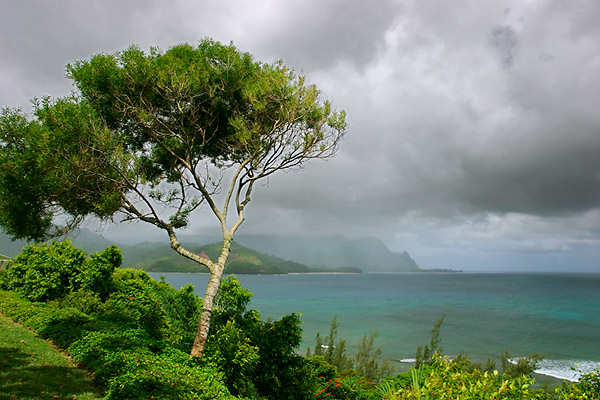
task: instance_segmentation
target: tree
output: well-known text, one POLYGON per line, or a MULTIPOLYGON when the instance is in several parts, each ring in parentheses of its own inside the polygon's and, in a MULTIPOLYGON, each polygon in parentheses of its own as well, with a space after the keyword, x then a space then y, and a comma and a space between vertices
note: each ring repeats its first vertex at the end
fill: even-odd
POLYGON ((154 48, 148 53, 134 46, 115 54, 98 54, 90 59, 67 66, 68 75, 74 82, 77 91, 67 98, 36 100, 32 119, 17 109, 4 109, 0 118, 0 226, 13 237, 39 240, 75 227, 87 216, 125 221, 136 220, 154 225, 167 233, 172 248, 181 255, 205 266, 210 272, 196 338, 191 355, 201 357, 208 332, 212 310, 234 234, 241 225, 256 182, 279 171, 300 169, 310 159, 325 159, 334 156, 346 130, 345 113, 335 111, 316 87, 280 62, 270 64, 259 62, 234 47, 205 39, 196 46, 177 45, 164 52, 154 48), (220 256, 214 261, 181 247, 176 233, 188 225, 191 215, 205 203, 219 221, 223 240, 220 256), (231 208, 235 214, 230 222, 231 208))
POLYGON ((373 330, 367 339, 366 333, 362 338, 357 347, 358 347, 357 353, 354 360, 354 367, 359 375, 364 377, 369 380, 378 381, 390 375, 393 371, 393 366, 385 360, 380 364, 377 360, 381 355, 382 351, 380 347, 375 348, 375 340, 378 336, 378 332, 373 330))
MULTIPOLYGON (((316 342, 314 355, 321 358, 326 362, 336 367, 340 374, 348 376, 357 374, 369 380, 375 381, 385 377, 394 371, 392 367, 386 360, 380 364, 377 360, 381 355, 382 351, 381 348, 375 348, 375 341, 378 336, 378 331, 371 332, 369 336, 363 335, 361 341, 357 343, 357 353, 353 358, 349 358, 346 353, 346 340, 340 339, 336 342, 339 324, 336 316, 331 320, 329 335, 322 339, 320 333, 316 333, 316 342)), ((308 351, 306 356, 309 357, 308 351)))
POLYGON ((440 334, 440 330, 445 317, 445 313, 437 320, 432 329, 431 334, 430 344, 423 346, 418 346, 416 353, 416 359, 415 368, 418 368, 422 365, 432 365, 433 361, 433 357, 437 352, 440 356, 443 351, 442 347, 440 345, 441 341, 440 334))
POLYGON ((346 343, 345 339, 340 339, 336 342, 339 324, 337 320, 337 315, 331 320, 329 335, 324 338, 325 344, 323 346, 323 340, 318 332, 316 335, 315 356, 323 356, 325 361, 337 367, 340 372, 346 371, 352 369, 353 365, 352 360, 346 355, 346 343))

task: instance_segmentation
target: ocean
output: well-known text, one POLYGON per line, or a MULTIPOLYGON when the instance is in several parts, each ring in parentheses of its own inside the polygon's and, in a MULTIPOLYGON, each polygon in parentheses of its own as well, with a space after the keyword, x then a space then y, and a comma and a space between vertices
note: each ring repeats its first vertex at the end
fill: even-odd
MULTIPOLYGON (((326 337, 332 319, 336 316, 339 323, 338 337, 346 340, 349 353, 353 354, 362 336, 376 330, 379 335, 375 344, 383 350, 382 357, 398 363, 399 370, 413 362, 417 346, 429 343, 432 327, 440 317, 445 316, 441 329, 443 353, 452 357, 462 352, 467 353, 473 361, 485 362, 489 358, 496 360, 499 367, 500 354, 507 350, 514 358, 536 353, 546 356, 536 372, 561 379, 577 380, 577 373, 572 368, 587 372, 600 367, 600 274, 486 273, 398 273, 374 273, 370 274, 300 274, 278 275, 237 275, 242 285, 254 293, 250 308, 259 310, 263 319, 280 317, 293 312, 301 313, 303 322, 303 347, 298 351, 303 354, 307 345, 314 349, 316 332, 326 337)), ((155 280, 162 276, 177 289, 188 283, 195 285, 198 294, 202 296, 208 280, 208 274, 150 273, 155 280)))

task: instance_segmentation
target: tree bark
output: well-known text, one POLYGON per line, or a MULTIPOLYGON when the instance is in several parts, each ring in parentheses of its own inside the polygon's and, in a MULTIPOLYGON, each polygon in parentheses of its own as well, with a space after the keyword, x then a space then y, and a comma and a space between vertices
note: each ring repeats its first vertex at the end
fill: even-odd
POLYGON ((228 256, 233 238, 233 235, 224 229, 223 234, 224 238, 223 242, 223 246, 217 262, 210 270, 211 274, 203 300, 203 303, 197 332, 192 349, 190 353, 190 357, 203 357, 204 349, 208 336, 214 303, 214 300, 218 292, 228 256))
POLYGON ((224 269, 217 265, 215 269, 211 274, 203 300, 203 304, 198 326, 197 332, 192 349, 190 353, 190 357, 196 356, 198 357, 202 357, 209 331, 215 297, 217 295, 224 269))

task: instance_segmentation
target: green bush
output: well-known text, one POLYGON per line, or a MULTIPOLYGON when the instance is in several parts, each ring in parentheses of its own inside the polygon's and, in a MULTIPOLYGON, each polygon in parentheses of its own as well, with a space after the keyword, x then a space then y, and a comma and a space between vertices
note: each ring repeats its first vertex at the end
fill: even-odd
POLYGON ((441 341, 440 334, 440 330, 445 317, 443 314, 436 322, 433 327, 431 331, 431 336, 430 343, 423 346, 418 346, 416 353, 416 360, 415 367, 418 368, 422 365, 430 365, 434 362, 433 359, 434 354, 443 354, 443 350, 440 345, 441 341))
POLYGON ((591 398, 600 399, 600 368, 592 372, 582 375, 581 377, 575 386, 582 390, 582 392, 589 396, 591 398))
POLYGON ((112 276, 109 296, 98 311, 98 318, 127 329, 134 328, 143 328, 154 338, 167 340, 170 344, 185 351, 190 349, 194 339, 199 318, 201 303, 192 285, 186 285, 178 291, 164 281, 155 282, 145 271, 137 269, 118 269, 112 276))
POLYGON ((252 376, 256 373, 256 368, 259 361, 259 351, 257 347, 252 345, 250 340, 240 328, 230 319, 224 325, 213 330, 214 333, 211 339, 211 351, 208 358, 217 365, 224 374, 224 379, 231 392, 236 395, 257 396, 257 392, 253 382, 252 376))
POLYGON ((71 280, 85 262, 85 253, 71 245, 70 241, 66 240, 60 243, 54 242, 50 245, 46 244, 26 246, 23 250, 13 261, 6 276, 8 289, 16 291, 24 295, 32 301, 47 301, 62 297, 71 289, 71 280))
POLYGON ((314 396, 315 383, 311 378, 309 364, 294 351, 300 345, 302 331, 300 317, 295 314, 287 315, 276 321, 261 321, 259 312, 252 310, 245 310, 252 296, 248 290, 243 289, 235 277, 231 276, 222 282, 217 298, 205 353, 206 358, 215 362, 226 372, 228 388, 235 395, 281 400, 294 399, 306 399, 314 396))
POLYGON ((324 356, 314 356, 308 357, 305 360, 308 370, 311 374, 312 378, 318 385, 322 385, 329 381, 333 380, 337 377, 338 373, 337 368, 331 364, 325 361, 324 356))
POLYGON ((82 266, 79 272, 72 277, 71 291, 81 290, 97 294, 103 301, 107 298, 111 289, 111 278, 116 269, 120 267, 122 263, 122 254, 120 250, 116 245, 111 245, 101 252, 93 254, 82 266))
POLYGON ((588 399, 599 400, 600 398, 600 368, 594 371, 581 376, 578 382, 570 383, 564 383, 555 390, 558 399, 563 400, 588 399))
POLYGON ((122 331, 116 330, 90 333, 73 344, 68 350, 76 362, 94 372, 94 378, 96 382, 106 388, 107 399, 148 399, 153 397, 159 399, 233 399, 222 381, 221 373, 212 365, 196 365, 189 359, 189 354, 168 347, 150 337, 147 332, 141 329, 131 329, 122 331))
POLYGON ((165 315, 170 331, 169 335, 171 343, 183 351, 189 352, 192 346, 195 336, 200 315, 201 305, 201 301, 198 296, 194 293, 194 287, 189 284, 184 286, 178 290, 174 289, 171 285, 161 279, 159 282, 153 282, 154 291, 159 299, 161 305, 165 311, 165 315))
MULTIPOLYGON (((104 388, 108 399, 234 399, 223 382, 224 378, 218 367, 207 359, 192 361, 187 353, 171 347, 176 340, 173 336, 194 336, 200 302, 189 285, 177 291, 165 282, 155 282, 145 272, 137 270, 117 270, 107 279, 108 285, 100 286, 92 283, 90 276, 99 275, 107 270, 98 267, 110 261, 111 253, 106 251, 90 259, 90 274, 71 281, 78 290, 65 292, 63 296, 49 302, 31 302, 22 294, 15 291, 0 291, 0 311, 39 333, 42 337, 50 339, 69 352, 76 362, 84 366, 93 373, 95 381, 104 388)), ((248 358, 249 348, 238 348, 238 361, 248 358)), ((233 336, 231 332, 225 338, 233 336)))
POLYGON ((125 328, 140 328, 146 330, 153 338, 163 338, 163 330, 167 327, 166 314, 158 296, 154 290, 154 281, 145 271, 134 269, 119 269, 113 273, 110 295, 103 305, 100 318, 125 328))
POLYGON ((532 354, 525 357, 521 357, 517 358, 513 361, 511 361, 511 357, 508 351, 501 354, 501 359, 503 374, 508 377, 513 378, 525 375, 527 376, 531 376, 538 364, 544 357, 538 354, 532 354))
MULTIPOLYGON (((320 333, 316 334, 315 356, 322 356, 325 361, 335 366, 339 372, 340 377, 349 377, 357 375, 372 381, 378 381, 390 375, 393 371, 393 367, 385 360, 381 362, 379 360, 382 352, 381 348, 375 348, 375 341, 378 336, 378 332, 374 331, 368 336, 365 334, 357 344, 357 354, 352 358, 348 357, 346 353, 346 341, 340 338, 336 343, 338 326, 337 317, 334 317, 331 322, 329 334, 322 340, 320 333)), ((310 347, 307 352, 307 358, 310 352, 310 347)))
POLYGON ((374 342, 378 335, 378 331, 373 331, 368 338, 364 334, 362 339, 358 344, 358 348, 357 353, 354 359, 354 368, 359 376, 371 381, 378 381, 390 375, 393 371, 393 367, 385 360, 380 363, 376 360, 381 356, 382 351, 381 348, 375 348, 374 342))
POLYGON ((36 331, 41 337, 52 340, 55 344, 64 349, 84 334, 90 329, 94 329, 94 325, 92 319, 85 314, 77 310, 70 308, 57 309, 46 322, 44 327, 36 331))
POLYGON ((310 379, 311 375, 308 366, 303 357, 299 356, 295 351, 300 345, 302 332, 300 316, 294 313, 284 316, 279 320, 262 322, 256 325, 254 329, 250 329, 250 337, 252 345, 258 346, 260 358, 253 378, 256 387, 261 395, 268 398, 280 400, 293 399, 303 399, 313 392, 314 386, 310 379))
POLYGON ((413 381, 410 387, 400 389, 394 393, 389 393, 383 398, 387 400, 406 399, 513 399, 538 399, 547 398, 545 393, 540 390, 534 390, 530 387, 536 382, 528 376, 521 376, 513 378, 499 374, 495 371, 491 373, 481 371, 476 369, 472 371, 465 364, 466 360, 458 361, 450 360, 435 354, 432 358, 431 368, 413 373, 413 381))
POLYGON ((222 376, 214 365, 195 365, 189 358, 188 354, 174 350, 153 355, 138 354, 134 357, 129 357, 125 363, 127 369, 125 373, 120 374, 109 382, 106 399, 127 399, 131 400, 156 398, 157 399, 233 400, 236 398, 230 394, 227 388, 222 382, 222 376))
POLYGON ((350 372, 353 367, 353 360, 346 355, 346 343, 345 339, 340 339, 336 342, 339 324, 336 316, 331 321, 329 333, 323 340, 319 332, 316 335, 315 341, 316 339, 314 355, 318 356, 322 356, 325 361, 335 366, 340 371, 346 371, 354 374, 354 371, 350 372))
POLYGON ((8 281, 8 273, 7 269, 3 269, 0 269, 0 290, 9 290, 8 281))
POLYGON ((52 341, 62 348, 68 347, 72 342, 76 340, 88 330, 93 328, 94 322, 92 318, 78 310, 73 308, 60 308, 55 305, 45 303, 31 302, 24 298, 21 294, 13 292, 2 291, 0 294, 0 310, 7 316, 20 323, 26 327, 35 331, 42 337, 52 341))
POLYGON ((82 290, 69 293, 63 298, 55 300, 51 303, 61 308, 68 308, 66 307, 74 308, 88 315, 98 315, 103 308, 102 300, 98 294, 82 290))
POLYGON ((416 383, 421 384, 423 376, 429 376, 432 368, 430 365, 421 365, 420 367, 411 369, 410 371, 400 373, 393 377, 388 377, 381 382, 379 389, 385 388, 388 393, 397 392, 403 389, 408 389, 416 383))
POLYGON ((2 286, 6 289, 16 291, 22 294, 32 301, 48 301, 61 298, 70 293, 80 290, 89 291, 97 294, 102 298, 106 298, 110 285, 110 278, 114 270, 120 266, 122 259, 120 250, 115 246, 110 246, 101 253, 97 253, 88 258, 85 252, 74 247, 68 239, 61 242, 53 242, 49 244, 32 245, 26 246, 20 254, 15 258, 6 272, 2 275, 3 282, 2 286))
POLYGON ((361 400, 373 400, 380 399, 381 397, 376 390, 376 383, 357 377, 346 377, 348 378, 329 380, 315 393, 315 399, 338 399, 361 400))
POLYGON ((115 329, 107 331, 98 331, 90 332, 79 340, 73 343, 68 349, 69 354, 73 357, 75 361, 94 372, 94 379, 101 385, 105 386, 112 379, 128 370, 131 363, 127 361, 154 354, 152 350, 156 351, 161 347, 159 343, 155 341, 142 329, 119 330, 115 329))

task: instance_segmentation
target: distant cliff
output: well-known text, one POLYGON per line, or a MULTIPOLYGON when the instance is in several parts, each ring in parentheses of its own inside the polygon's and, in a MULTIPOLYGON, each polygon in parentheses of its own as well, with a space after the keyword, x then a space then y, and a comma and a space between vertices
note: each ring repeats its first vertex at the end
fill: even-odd
POLYGON ((292 260, 306 265, 312 268, 326 268, 330 269, 351 268, 358 268, 364 272, 374 271, 381 272, 418 272, 420 268, 407 252, 397 253, 391 252, 381 240, 371 237, 367 237, 356 239, 349 239, 338 236, 283 236, 261 235, 238 235, 235 240, 244 246, 285 259, 292 260))

